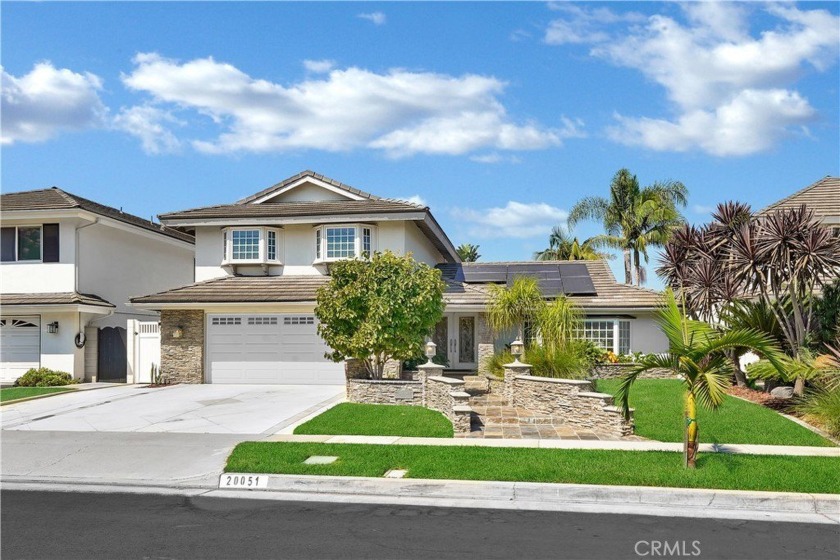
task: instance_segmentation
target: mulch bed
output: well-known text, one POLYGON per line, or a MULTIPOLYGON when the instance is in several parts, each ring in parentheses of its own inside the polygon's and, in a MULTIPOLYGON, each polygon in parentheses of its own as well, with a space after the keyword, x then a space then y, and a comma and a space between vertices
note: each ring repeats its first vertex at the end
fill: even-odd
POLYGON ((733 396, 739 397, 772 409, 781 412, 790 414, 791 399, 777 399, 767 392, 759 391, 744 387, 733 386, 729 388, 728 393, 733 396))

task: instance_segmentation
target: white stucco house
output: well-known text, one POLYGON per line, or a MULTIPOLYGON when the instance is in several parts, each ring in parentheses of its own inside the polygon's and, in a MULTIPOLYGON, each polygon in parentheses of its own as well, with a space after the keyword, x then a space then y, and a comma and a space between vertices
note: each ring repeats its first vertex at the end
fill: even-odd
POLYGON ((194 280, 194 247, 191 235, 123 212, 53 187, 49 189, 0 194, 0 224, 2 228, 2 261, 0 265, 0 381, 8 384, 31 368, 45 367, 70 373, 76 379, 125 381, 128 369, 126 365, 126 328, 129 320, 157 321, 158 315, 154 310, 131 308, 128 303, 132 296, 175 287, 194 280))
POLYGON ((419 261, 439 268, 446 283, 446 315, 433 334, 439 349, 446 354, 451 372, 482 371, 484 358, 509 340, 495 340, 487 326, 484 312, 490 283, 505 283, 518 274, 537 275, 547 295, 566 294, 580 304, 586 314, 585 334, 606 348, 622 353, 664 351, 668 344, 653 322, 653 312, 660 300, 657 292, 617 283, 606 262, 461 263, 453 245, 427 207, 399 200, 381 198, 308 170, 233 203, 174 212, 158 216, 164 225, 195 236, 195 282, 130 300, 136 311, 161 313, 161 372, 173 381, 193 383, 344 383, 344 366, 324 359, 325 345, 318 335, 314 309, 317 288, 327 282, 331 262, 377 251, 411 254, 419 261))

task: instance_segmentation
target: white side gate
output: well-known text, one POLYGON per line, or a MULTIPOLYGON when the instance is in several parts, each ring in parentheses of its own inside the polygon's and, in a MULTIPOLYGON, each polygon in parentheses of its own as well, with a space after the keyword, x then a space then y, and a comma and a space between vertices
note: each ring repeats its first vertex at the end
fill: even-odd
POLYGON ((151 370, 153 365, 160 367, 160 324, 155 321, 149 321, 129 320, 127 326, 128 333, 127 340, 127 383, 152 383, 151 370))

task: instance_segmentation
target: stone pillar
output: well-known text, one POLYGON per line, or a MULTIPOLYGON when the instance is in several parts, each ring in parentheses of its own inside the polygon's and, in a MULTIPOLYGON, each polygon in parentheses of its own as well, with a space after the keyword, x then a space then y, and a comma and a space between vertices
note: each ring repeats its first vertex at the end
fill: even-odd
POLYGON ((519 362, 513 362, 504 366, 504 397, 510 407, 512 406, 514 401, 514 389, 515 377, 521 375, 530 375, 531 371, 531 365, 519 362))
POLYGON ((161 374, 172 383, 187 383, 198 384, 204 382, 204 337, 205 319, 203 310, 161 310, 161 374))
POLYGON ((390 359, 385 362, 383 373, 383 379, 400 379, 402 371, 402 362, 398 360, 390 359))
POLYGON ((418 366, 418 375, 417 380, 421 382, 422 394, 422 398, 421 400, 422 406, 427 407, 427 400, 426 396, 427 392, 427 378, 430 377, 443 375, 444 366, 433 363, 428 363, 418 366))
POLYGON ((477 344, 478 356, 477 373, 480 375, 486 375, 490 373, 489 362, 495 354, 494 337, 488 323, 486 313, 479 313, 478 317, 477 334, 477 344))

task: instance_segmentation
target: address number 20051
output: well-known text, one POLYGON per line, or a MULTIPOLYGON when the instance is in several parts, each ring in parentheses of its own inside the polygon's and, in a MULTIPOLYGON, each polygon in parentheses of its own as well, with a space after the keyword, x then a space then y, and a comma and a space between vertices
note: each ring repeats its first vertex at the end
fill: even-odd
POLYGON ((264 475, 238 474, 223 474, 220 478, 220 488, 267 488, 268 482, 268 477, 264 475))

